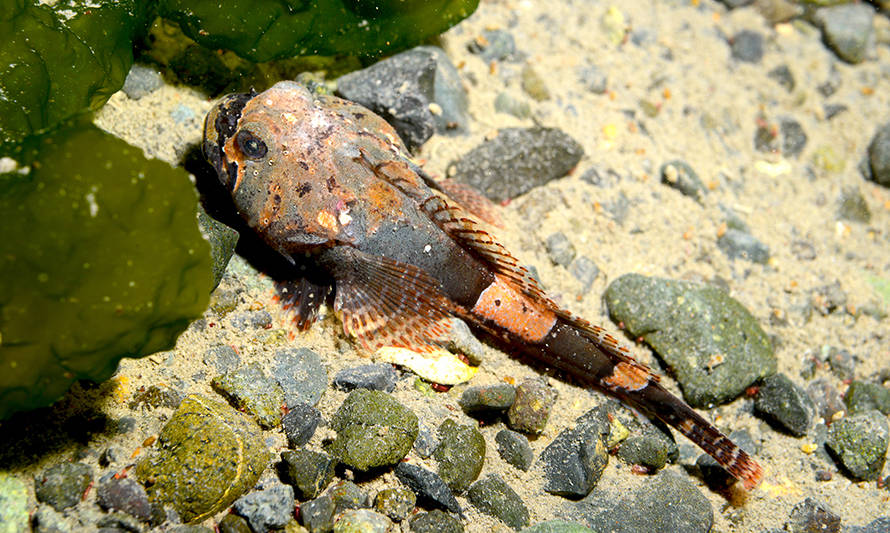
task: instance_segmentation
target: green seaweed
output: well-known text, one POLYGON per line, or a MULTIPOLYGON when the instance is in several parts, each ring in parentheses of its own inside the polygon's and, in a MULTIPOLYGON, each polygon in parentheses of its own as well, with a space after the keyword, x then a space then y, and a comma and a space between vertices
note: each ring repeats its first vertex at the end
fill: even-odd
POLYGON ((288 57, 311 55, 377 55, 411 46, 444 31, 472 13, 478 5, 478 0, 380 0, 373 2, 358 0, 299 1, 295 0, 230 0, 222 10, 217 0, 160 0, 159 9, 162 16, 179 24, 186 35, 207 48, 226 48, 249 60, 261 62, 288 57))
POLYGON ((4 236, 0 245, 0 420, 19 410, 45 405, 60 397, 75 379, 107 380, 122 357, 138 357, 170 348, 191 320, 200 316, 207 305, 212 281, 209 247, 196 226, 197 195, 186 172, 159 161, 146 159, 141 151, 91 125, 77 124, 42 139, 26 156, 32 165, 0 175, 0 210, 4 215, 4 236))

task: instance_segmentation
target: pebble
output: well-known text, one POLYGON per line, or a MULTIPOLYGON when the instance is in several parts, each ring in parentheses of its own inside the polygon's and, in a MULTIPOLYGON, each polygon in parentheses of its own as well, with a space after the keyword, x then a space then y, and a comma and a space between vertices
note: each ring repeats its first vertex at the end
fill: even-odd
POLYGON ((824 119, 829 120, 840 114, 849 110, 848 106, 844 104, 825 104, 823 107, 824 119))
POLYGON ((785 529, 790 533, 839 533, 841 529, 841 518, 830 509, 825 503, 809 497, 794 506, 785 525, 785 529))
POLYGON ((551 96, 546 83, 531 65, 525 64, 520 74, 521 87, 525 93, 533 99, 539 102, 549 100, 551 96))
POLYGON ((154 69, 150 67, 138 64, 133 64, 126 76, 122 89, 130 99, 137 100, 152 93, 163 85, 163 79, 160 73, 154 69))
POLYGON ((853 381, 850 385, 844 397, 844 402, 851 414, 855 414, 873 409, 877 410, 885 415, 890 414, 890 389, 879 384, 860 381, 853 381))
POLYGON ((421 513, 413 517, 410 521, 410 530, 416 533, 462 533, 466 530, 460 520, 440 510, 436 509, 426 513, 421 513))
POLYGON ((515 530, 519 530, 528 525, 530 519, 529 512, 520 496, 495 472, 474 483, 468 490, 467 497, 472 504, 483 513, 497 518, 515 530))
POLYGON ((355 469, 362 470, 398 463, 410 450, 418 433, 418 420, 415 414, 385 392, 357 389, 349 394, 331 420, 331 428, 338 434, 331 446, 331 451, 341 462, 355 469))
POLYGON ((746 6, 752 4, 755 0, 720 0, 720 2, 724 4, 728 9, 733 9, 746 6))
POLYGON ((334 508, 334 504, 330 496, 326 494, 300 505, 300 519, 302 524, 309 529, 310 533, 327 533, 332 531, 333 526, 334 508))
POLYGON ((864 197, 858 187, 844 187, 841 191, 838 203, 838 217, 843 220, 847 220, 865 224, 871 221, 871 213, 864 197))
POLYGON ((595 490, 591 495, 575 505, 575 512, 579 519, 595 531, 607 531, 615 533, 630 533, 654 530, 652 525, 657 524, 657 531, 692 533, 709 533, 714 523, 713 511, 707 498, 687 478, 670 471, 662 471, 656 475, 643 478, 640 484, 630 489, 595 490))
POLYGON ((595 263, 591 259, 586 256, 579 256, 569 265, 568 270, 571 275, 582 285, 582 293, 588 292, 599 273, 599 269, 595 263))
POLYGON ((877 410, 869 410, 837 420, 830 426, 827 444, 841 463, 853 478, 864 480, 877 480, 883 467, 890 437, 890 431, 886 417, 877 410))
POLYGON ((480 55, 481 59, 488 63, 495 61, 502 61, 506 60, 517 59, 515 41, 511 33, 505 30, 496 29, 482 31, 482 39, 474 39, 468 45, 468 50, 472 53, 480 55))
POLYGON ((431 456, 439 444, 438 439, 434 433, 427 427, 421 426, 414 444, 414 448, 419 457, 426 459, 431 456))
POLYGON ((770 251, 768 247, 749 233, 735 229, 729 227, 724 234, 717 239, 717 245, 725 255, 731 259, 741 259, 761 264, 767 264, 770 257, 770 251))
POLYGON ((468 414, 479 413, 505 411, 514 403, 516 396, 516 388, 512 385, 505 383, 497 383, 491 385, 471 386, 464 390, 458 402, 463 411, 468 414))
POLYGON ((27 531, 29 518, 30 505, 28 499, 28 491, 24 482, 5 472, 0 472, 0 533, 17 533, 21 531, 27 531))
POLYGON ((393 531, 394 523, 386 516, 369 509, 351 509, 341 514, 335 523, 333 529, 333 533, 387 533, 393 531))
POLYGON ((576 251, 572 243, 564 233, 560 232, 555 232, 547 237, 544 242, 549 256, 553 263, 567 268, 576 255, 576 251))
MULTIPOLYGON (((199 204, 198 215, 198 227, 205 240, 210 244, 212 276, 212 289, 216 288, 221 280, 232 257, 240 234, 235 230, 207 215, 203 208, 199 204)), ((197 119, 197 115, 188 108, 184 108, 193 116, 191 118, 197 119)))
POLYGON ((334 505, 335 515, 349 509, 360 509, 369 508, 371 504, 370 496, 353 482, 348 481, 341 481, 333 485, 327 492, 331 498, 334 505))
POLYGON ((780 120, 779 125, 779 129, 782 140, 782 151, 785 156, 790 157, 797 157, 803 150, 806 145, 808 138, 800 123, 795 119, 786 117, 780 120))
POLYGON ((837 412, 846 412, 846 407, 839 393, 832 383, 826 379, 817 379, 810 382, 807 387, 807 394, 813 402, 818 416, 827 421, 831 421, 837 412))
POLYGON ((764 54, 764 39, 762 34, 748 30, 742 30, 734 35, 730 41, 731 54, 736 59, 740 61, 752 63, 760 63, 764 54))
POLYGON ((496 96, 494 103, 494 107, 497 112, 504 113, 514 116, 521 119, 525 119, 531 117, 531 109, 529 103, 523 99, 513 97, 509 92, 501 92, 496 96))
POLYGON ((473 425, 460 425, 451 419, 446 419, 439 427, 437 433, 439 444, 433 455, 438 464, 438 474, 455 493, 463 493, 478 476, 484 463, 486 449, 484 437, 473 425))
POLYGON ((436 473, 412 464, 401 462, 395 467, 394 472, 398 479, 415 493, 419 502, 428 504, 459 514, 463 512, 452 491, 436 473))
POLYGON ((618 457, 626 463, 633 465, 642 465, 652 470, 658 470, 665 467, 668 462, 677 460, 679 452, 676 442, 668 429, 657 425, 652 421, 634 416, 621 417, 621 421, 626 426, 631 434, 618 445, 618 457))
POLYGON ((219 345, 210 348, 204 352, 202 361, 206 365, 211 366, 221 373, 225 373, 233 370, 240 366, 240 356, 231 346, 225 345, 219 345))
POLYGON ((516 397, 508 412, 508 425, 514 430, 532 434, 539 434, 544 430, 552 408, 557 398, 557 392, 547 385, 546 381, 540 378, 529 378, 520 383, 516 390, 516 397))
POLYGON ((269 312, 264 310, 248 310, 233 314, 230 318, 230 322, 233 328, 239 331, 244 331, 249 328, 256 329, 269 329, 272 325, 272 318, 269 312))
POLYGON ((577 76, 582 86, 587 90, 595 94, 605 94, 608 88, 608 75, 599 67, 593 64, 589 64, 581 67, 577 71, 577 76))
POLYGON ((177 391, 167 386, 159 387, 155 385, 151 385, 147 388, 136 392, 133 396, 132 400, 128 403, 128 407, 135 410, 144 407, 156 408, 161 407, 172 408, 176 408, 182 400, 182 395, 177 391))
POLYGON ((341 76, 337 81, 337 91, 341 96, 358 103, 373 111, 392 124, 408 148, 412 150, 420 146, 437 131, 444 133, 455 130, 465 130, 468 124, 466 96, 458 74, 445 53, 436 47, 426 46, 408 50, 377 62, 369 67, 341 76), (441 110, 440 116, 431 110, 431 103, 437 104, 441 110))
POLYGON ((316 498, 332 482, 338 461, 325 453, 306 449, 298 449, 296 450, 286 450, 281 453, 282 465, 286 473, 286 480, 296 488, 298 498, 304 500, 316 498))
POLYGON ((234 512, 247 520, 252 530, 258 533, 264 533, 274 529, 282 528, 290 522, 293 517, 295 507, 294 492, 292 487, 288 485, 278 484, 259 491, 249 493, 235 501, 232 507, 234 512))
POLYGON ((611 429, 606 410, 601 408, 595 408, 577 419, 574 426, 565 429, 545 448, 540 457, 545 478, 544 490, 553 494, 570 497, 582 497, 587 495, 599 480, 608 462, 608 452, 606 444, 611 429))
POLYGON ((272 375, 278 382, 284 392, 286 405, 289 409, 298 403, 304 403, 316 406, 327 386, 327 372, 318 354, 308 348, 287 348, 274 353, 272 375))
POLYGON ((414 492, 407 488, 399 487, 397 488, 389 488, 379 491, 375 497, 374 503, 374 507, 378 512, 383 514, 395 521, 400 522, 407 519, 416 504, 417 499, 414 492))
POLYGON ((49 504, 58 511, 77 505, 81 500, 85 492, 92 482, 93 474, 92 468, 84 463, 76 462, 64 462, 49 468, 35 478, 35 493, 38 502, 49 504))
POLYGON ((211 384, 214 389, 228 399, 234 406, 251 414, 264 429, 271 429, 281 424, 282 408, 285 404, 284 392, 278 384, 264 373, 259 363, 255 362, 211 379, 211 384))
POLYGON ((146 488, 151 501, 172 506, 183 521, 200 521, 226 508, 239 497, 252 488, 269 462, 269 454, 258 427, 250 418, 220 401, 206 396, 194 394, 186 397, 160 432, 156 448, 137 463, 135 470, 136 477, 142 482, 150 479, 153 483, 146 488))
POLYGON ((850 3, 818 9, 815 13, 814 18, 815 24, 821 28, 824 42, 840 59, 853 64, 860 63, 865 60, 869 46, 873 46, 874 34, 873 20, 874 12, 873 8, 864 4, 854 4, 850 3))
MULTIPOLYGON (((832 283, 816 288, 811 291, 810 296, 811 304, 814 309, 822 315, 826 316, 838 310, 843 310, 847 302, 847 294, 842 288, 839 281, 837 279, 832 283)), ((836 366, 841 372, 843 372, 843 367, 836 366)), ((830 349, 836 350, 834 347, 830 349)), ((834 370, 834 365, 831 370, 834 370)))
POLYGON ((890 122, 880 127, 875 134, 870 143, 868 149, 868 159, 869 179, 885 187, 890 187, 890 122))
POLYGON ((505 428, 501 430, 496 434, 495 439, 499 455, 504 461, 518 469, 524 471, 528 471, 531 466, 534 459, 533 451, 526 436, 520 433, 505 428))
POLYGON ((246 519, 233 513, 228 513, 217 525, 219 533, 253 533, 246 519))
POLYGON ((695 171, 689 164, 681 160, 676 160, 662 164, 660 171, 661 178, 663 183, 675 189, 698 202, 702 203, 704 197, 707 193, 707 189, 704 185, 695 171))
POLYGON ((477 366, 481 364, 484 358, 486 348, 473 334, 468 325, 462 319, 455 317, 451 317, 448 321, 448 325, 450 330, 448 334, 448 340, 446 348, 450 351, 462 354, 466 357, 468 363, 473 366, 477 366))
POLYGON ((333 386, 339 390, 350 391, 361 388, 362 389, 375 390, 387 392, 392 392, 398 379, 398 375, 393 365, 384 363, 382 364, 371 364, 363 365, 342 370, 336 374, 333 380, 333 386))
POLYGON ((449 165, 448 174, 479 189, 492 201, 501 202, 514 198, 548 182, 564 176, 575 167, 583 154, 582 146, 561 130, 554 128, 533 127, 529 128, 505 128, 500 130, 495 138, 485 141, 449 165))
POLYGON ((604 294, 612 321, 623 322, 631 337, 640 336, 662 357, 677 378, 687 402, 694 407, 705 407, 727 402, 739 396, 753 383, 776 372, 777 364, 770 339, 750 313, 738 302, 716 287, 689 282, 643 276, 638 274, 625 274, 611 283, 604 294))
POLYGON ((782 64, 769 71, 767 76, 775 81, 789 92, 793 92, 795 85, 795 80, 791 71, 787 65, 782 64))
MULTIPOLYGON (((71 530, 62 514, 49 505, 40 503, 36 508, 31 519, 33 533, 69 533, 71 530)), ((5 507, 9 502, 3 500, 0 495, 0 530, 4 533, 19 533, 27 530, 28 510, 24 510, 23 522, 21 516, 16 517, 17 507, 5 507), (11 529, 4 529, 4 526, 11 526, 11 529)))
POLYGON ((537 523, 522 530, 521 533, 596 533, 588 527, 575 523, 556 519, 537 523))
POLYGON ((131 478, 113 478, 98 486, 96 495, 98 504, 105 510, 118 510, 146 522, 151 519, 152 509, 146 492, 142 485, 131 478))
POLYGON ((310 441, 316 430, 321 420, 321 414, 319 410, 305 403, 297 403, 291 407, 289 411, 281 417, 282 427, 287 438, 289 447, 296 448, 303 446, 310 441))
MULTIPOLYGON (((222 319, 237 308, 240 302, 240 298, 237 291, 218 288, 212 292, 210 301, 209 308, 216 316, 217 318, 222 319)), ((207 351, 214 350, 212 348, 207 351)))
MULTIPOLYGON (((112 512, 101 517, 95 524, 98 528, 99 533, 140 533, 144 529, 135 518, 127 514, 120 512, 112 512)), ((190 529, 182 529, 201 527, 201 533, 212 533, 212 529, 192 525, 190 526, 175 526, 169 529, 170 532, 191 533, 199 533, 190 529)))
POLYGON ((816 410, 815 406, 810 398, 802 388, 791 381, 786 375, 779 373, 765 378, 760 386, 756 395, 754 405, 755 413, 769 421, 776 423, 796 437, 803 437, 811 426, 816 410))

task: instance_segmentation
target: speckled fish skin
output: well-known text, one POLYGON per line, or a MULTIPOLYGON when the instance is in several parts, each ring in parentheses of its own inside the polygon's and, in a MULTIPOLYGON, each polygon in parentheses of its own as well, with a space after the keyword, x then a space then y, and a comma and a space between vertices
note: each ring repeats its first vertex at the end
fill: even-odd
MULTIPOLYGON (((706 451, 749 489, 757 485, 763 474, 761 467, 699 414, 660 385, 658 376, 631 358, 630 351, 599 326, 592 325, 557 307, 509 252, 495 240, 483 225, 411 162, 392 127, 362 106, 330 96, 315 95, 295 82, 281 82, 261 94, 235 94, 222 99, 206 118, 204 152, 229 190, 242 217, 272 247, 288 258, 307 255, 336 282, 335 308, 340 314, 345 331, 371 350, 393 345, 422 352, 431 351, 446 328, 442 324, 448 316, 457 315, 510 350, 520 351, 614 395, 670 424, 706 451)), ((317 298, 308 303, 303 299, 297 313, 309 314, 320 303, 317 298)))

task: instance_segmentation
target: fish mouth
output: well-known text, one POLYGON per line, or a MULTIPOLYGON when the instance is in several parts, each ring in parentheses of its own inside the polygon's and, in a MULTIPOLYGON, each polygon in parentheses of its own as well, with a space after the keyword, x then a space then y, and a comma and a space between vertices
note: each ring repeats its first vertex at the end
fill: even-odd
POLYGON ((252 90, 247 93, 235 93, 222 98, 206 116, 204 128, 204 139, 202 150, 205 159, 214 166, 222 183, 232 190, 237 181, 238 169, 236 162, 228 161, 226 157, 224 147, 227 141, 235 135, 240 118, 247 103, 257 95, 256 91, 252 90))

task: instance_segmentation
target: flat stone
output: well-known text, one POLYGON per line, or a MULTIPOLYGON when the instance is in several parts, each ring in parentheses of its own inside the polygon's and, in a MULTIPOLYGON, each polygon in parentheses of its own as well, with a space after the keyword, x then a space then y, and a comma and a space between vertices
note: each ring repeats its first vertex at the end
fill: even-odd
POLYGON ((81 500, 86 490, 92 481, 93 474, 92 469, 88 465, 78 462, 73 463, 65 462, 48 468, 43 474, 35 478, 35 493, 38 502, 46 503, 59 511, 77 505, 81 500))
POLYGON ((257 532, 265 532, 275 529, 282 528, 290 522, 293 517, 295 507, 294 492, 292 486, 279 484, 265 489, 247 494, 235 501, 233 505, 233 511, 247 520, 253 530, 257 532))
POLYGON ((451 512, 460 514, 462 510, 453 493, 446 483, 435 473, 418 466, 403 462, 397 465, 394 472, 400 481, 411 489, 417 496, 419 502, 424 502, 451 512))
POLYGON ((783 374, 776 374, 766 377, 758 390, 754 404, 755 412, 762 417, 777 424, 795 436, 800 437, 805 435, 811 426, 816 409, 812 401, 804 390, 783 374))
POLYGON ((473 425, 460 425, 451 419, 446 419, 439 427, 437 432, 439 444, 433 455, 438 464, 438 474, 455 493, 461 493, 466 490, 481 472, 485 457, 486 446, 483 436, 473 425))
POLYGON ((350 393, 331 420, 331 428, 338 434, 331 446, 331 452, 343 463, 353 468, 361 470, 398 463, 410 450, 418 433, 418 420, 415 414, 384 392, 359 389, 350 393))
POLYGON ((483 513, 499 519, 513 529, 518 531, 529 524, 529 511, 519 496, 497 473, 491 474, 476 482, 469 488, 467 496, 471 503, 483 513))
POLYGON ((618 323, 623 323, 631 336, 643 338, 671 368, 681 387, 686 401, 694 407, 706 407, 731 401, 744 392, 747 387, 759 380, 775 373, 777 365, 770 340, 754 318, 741 304, 716 287, 689 282, 646 277, 636 274, 627 274, 616 279, 606 290, 605 297, 611 318, 618 323))
POLYGON ((575 426, 564 429, 545 449, 540 456, 545 478, 544 490, 553 494, 570 497, 582 497, 587 495, 599 480, 608 462, 608 451, 606 444, 610 430, 608 415, 605 409, 595 408, 577 419, 575 426))
POLYGON ((576 250, 565 234, 561 232, 557 232, 548 236, 545 240, 545 247, 550 258, 553 263, 567 268, 576 255, 576 250))
POLYGON ((544 430, 552 408, 557 398, 557 392, 546 384, 545 380, 538 378, 530 378, 523 381, 516 389, 516 397, 508 412, 508 424, 512 429, 531 434, 539 434, 544 430))
POLYGON ((327 372, 318 354, 307 348, 288 348, 276 352, 273 357, 274 362, 272 373, 284 392, 286 404, 289 408, 298 403, 304 403, 316 406, 327 386, 327 372))
POLYGON ((282 427, 287 438, 289 447, 296 448, 303 446, 310 441, 314 434, 321 419, 321 414, 319 410, 305 403, 297 403, 291 407, 289 411, 282 417, 282 427))
POLYGON ((827 444, 843 466, 853 478, 864 480, 875 480, 880 476, 884 463, 890 437, 890 431, 886 417, 877 410, 869 410, 837 420, 830 426, 827 444))
POLYGON ((246 411, 253 415, 262 428, 269 429, 276 427, 281 423, 281 411, 285 403, 284 393, 279 385, 264 373, 259 363, 253 363, 212 379, 211 384, 215 390, 224 396, 236 407, 246 411))
POLYGON ((762 34, 748 30, 742 30, 734 35, 730 41, 730 45, 732 56, 736 59, 740 61, 752 63, 758 63, 762 60, 764 52, 764 39, 762 34))
POLYGON ((342 370, 336 374, 333 380, 333 386, 341 390, 350 391, 360 388, 364 389, 391 392, 395 387, 398 377, 396 370, 392 365, 383 363, 385 364, 371 364, 363 365, 342 370))
POLYGON ((523 434, 506 429, 502 429, 495 436, 499 454, 504 461, 523 471, 528 471, 534 459, 534 455, 527 437, 523 434))
POLYGON ((723 235, 718 238, 717 243, 718 247, 731 259, 742 259, 761 264, 765 264, 769 261, 770 255, 770 251, 768 247, 752 235, 746 232, 731 228, 729 228, 723 235))

